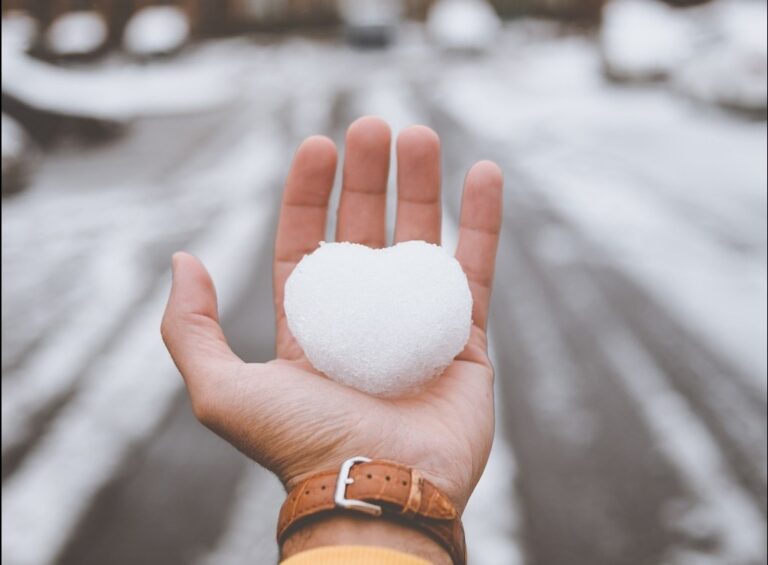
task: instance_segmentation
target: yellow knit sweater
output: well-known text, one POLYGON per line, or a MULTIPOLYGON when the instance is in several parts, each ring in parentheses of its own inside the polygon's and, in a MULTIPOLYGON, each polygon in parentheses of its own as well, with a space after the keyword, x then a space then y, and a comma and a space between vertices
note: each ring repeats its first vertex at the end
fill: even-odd
POLYGON ((319 548, 300 553, 282 562, 281 565, 431 565, 428 561, 393 550, 367 546, 337 546, 319 548))

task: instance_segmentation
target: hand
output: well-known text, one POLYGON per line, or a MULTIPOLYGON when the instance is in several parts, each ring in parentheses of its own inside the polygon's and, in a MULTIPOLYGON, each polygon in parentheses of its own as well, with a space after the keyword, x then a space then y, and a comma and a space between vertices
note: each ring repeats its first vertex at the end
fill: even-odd
MULTIPOLYGON (((392 460, 419 470, 462 510, 484 469, 493 439, 493 369, 487 356, 486 323, 501 219, 502 177, 499 168, 491 162, 479 162, 468 172, 464 187, 457 258, 468 275, 474 302, 472 334, 466 347, 443 374, 418 394, 395 400, 372 397, 329 380, 312 367, 288 329, 283 308, 284 283, 299 260, 325 238, 328 201, 336 172, 337 154, 332 140, 317 136, 306 139, 298 149, 287 178, 277 232, 273 275, 276 318, 276 360, 263 364, 244 363, 230 350, 219 324, 214 285, 202 264, 190 255, 179 253, 173 259, 173 286, 162 325, 163 338, 186 383, 197 419, 253 459, 276 474, 288 490, 318 471, 336 468, 347 457, 358 455, 392 460)), ((367 117, 354 122, 347 131, 342 193, 338 211, 336 240, 385 247, 385 205, 391 136, 389 128, 381 119, 367 117)), ((395 242, 418 239, 440 244, 441 211, 440 144, 437 134, 424 126, 414 126, 403 131, 397 139, 398 197, 395 242)))

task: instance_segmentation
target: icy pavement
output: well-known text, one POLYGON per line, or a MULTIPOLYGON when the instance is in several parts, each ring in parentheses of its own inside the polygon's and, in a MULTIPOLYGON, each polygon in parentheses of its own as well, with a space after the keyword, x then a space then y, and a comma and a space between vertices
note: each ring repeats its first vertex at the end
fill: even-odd
POLYGON ((498 442, 465 517, 472 563, 483 565, 537 563, 757 565, 765 562, 766 482, 766 126, 693 104, 662 86, 635 88, 611 86, 602 79, 599 48, 583 38, 558 37, 542 25, 508 27, 487 57, 468 59, 434 51, 418 34, 404 33, 393 52, 355 52, 333 43, 297 40, 266 46, 237 41, 212 44, 192 56, 214 68, 218 58, 237 71, 237 98, 201 113, 138 118, 124 138, 99 148, 60 148, 45 156, 29 190, 2 203, 3 563, 13 564, 233 563, 275 561, 273 526, 281 494, 279 485, 194 421, 177 375, 162 348, 157 327, 168 287, 168 257, 177 248, 199 253, 216 279, 226 332, 240 355, 249 360, 268 360, 272 347, 269 259, 279 188, 293 150, 303 136, 322 132, 341 142, 346 124, 364 112, 380 114, 398 130, 414 122, 428 123, 442 135, 444 154, 444 245, 454 247, 462 175, 475 158, 496 158, 505 170, 508 187, 491 333, 498 388, 498 442))

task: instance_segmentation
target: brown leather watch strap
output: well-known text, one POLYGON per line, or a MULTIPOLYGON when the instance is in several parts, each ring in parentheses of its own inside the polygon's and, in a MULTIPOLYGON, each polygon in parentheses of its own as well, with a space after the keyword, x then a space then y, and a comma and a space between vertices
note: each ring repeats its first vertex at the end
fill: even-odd
POLYGON ((280 511, 277 530, 278 543, 282 543, 291 532, 305 520, 320 513, 343 512, 360 512, 401 522, 420 529, 434 539, 448 551, 456 565, 466 565, 466 547, 463 527, 458 512, 448 498, 417 471, 393 462, 356 457, 345 461, 339 469, 322 472, 312 476, 292 490, 280 511))

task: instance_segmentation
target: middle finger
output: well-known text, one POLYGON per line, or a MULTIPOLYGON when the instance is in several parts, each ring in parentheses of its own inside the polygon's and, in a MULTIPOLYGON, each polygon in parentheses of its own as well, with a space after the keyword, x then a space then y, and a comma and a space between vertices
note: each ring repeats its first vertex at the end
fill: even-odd
POLYGON ((381 118, 371 117, 364 117, 355 121, 347 130, 341 195, 337 216, 336 240, 359 243, 374 247, 384 247, 386 243, 386 195, 389 167, 391 134, 389 126, 381 118))

